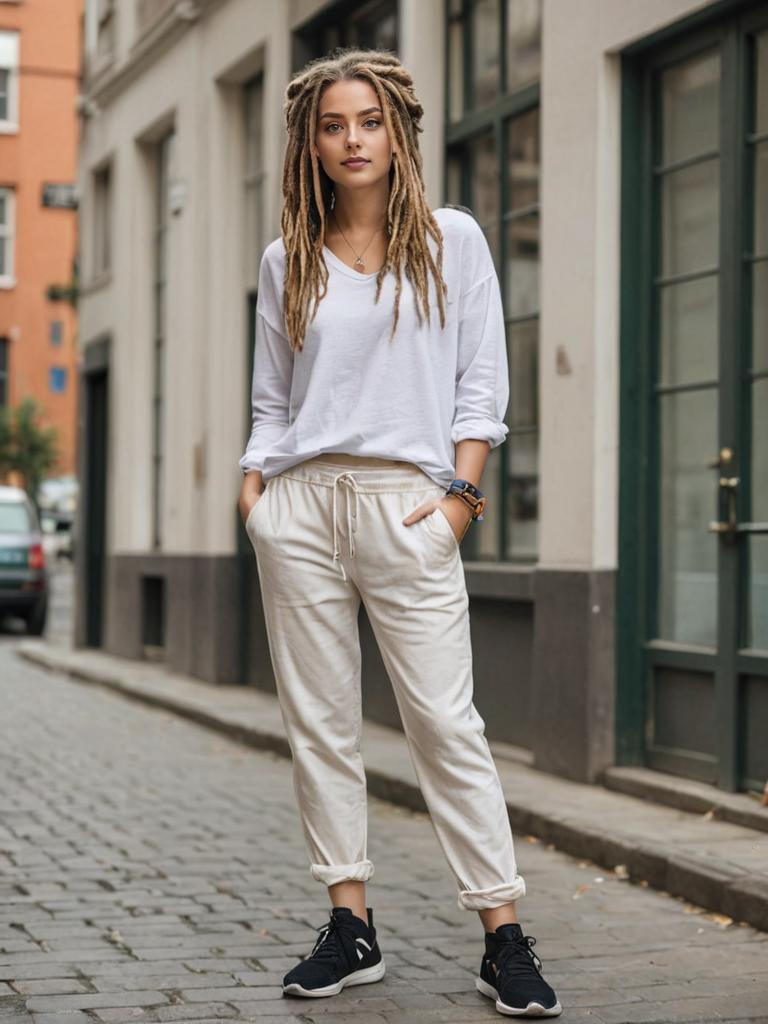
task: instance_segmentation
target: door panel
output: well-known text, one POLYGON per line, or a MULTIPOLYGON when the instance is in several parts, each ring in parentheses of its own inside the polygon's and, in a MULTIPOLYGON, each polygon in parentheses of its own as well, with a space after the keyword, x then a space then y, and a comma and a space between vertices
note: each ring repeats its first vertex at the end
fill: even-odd
POLYGON ((659 420, 661 444, 660 461, 658 623, 655 638, 680 643, 714 646, 717 642, 717 540, 705 529, 714 512, 711 472, 706 464, 717 445, 717 390, 709 387, 702 390, 665 393, 659 397, 659 420))

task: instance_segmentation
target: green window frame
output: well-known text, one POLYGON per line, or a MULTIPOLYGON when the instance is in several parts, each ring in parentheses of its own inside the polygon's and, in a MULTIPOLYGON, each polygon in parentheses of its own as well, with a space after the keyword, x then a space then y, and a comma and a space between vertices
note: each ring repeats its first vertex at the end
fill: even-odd
POLYGON ((500 280, 504 307, 510 375, 510 399, 506 419, 509 433, 505 443, 491 450, 481 484, 490 499, 483 529, 469 532, 461 546, 469 559, 531 564, 538 560, 539 484, 538 459, 539 419, 538 399, 539 303, 539 233, 541 0, 446 0, 445 167, 443 190, 446 202, 468 206, 485 232, 500 280))

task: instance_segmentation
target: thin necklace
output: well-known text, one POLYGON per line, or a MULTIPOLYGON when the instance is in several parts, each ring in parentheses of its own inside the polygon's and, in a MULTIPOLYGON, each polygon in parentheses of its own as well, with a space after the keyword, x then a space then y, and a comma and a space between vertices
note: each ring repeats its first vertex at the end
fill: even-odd
POLYGON ((369 247, 375 237, 382 229, 380 228, 375 232, 365 249, 359 254, 357 254, 341 228, 334 211, 333 215, 333 219, 344 239, 355 254, 356 258, 354 262, 354 266, 359 266, 363 271, 365 267, 365 263, 362 257, 369 247))

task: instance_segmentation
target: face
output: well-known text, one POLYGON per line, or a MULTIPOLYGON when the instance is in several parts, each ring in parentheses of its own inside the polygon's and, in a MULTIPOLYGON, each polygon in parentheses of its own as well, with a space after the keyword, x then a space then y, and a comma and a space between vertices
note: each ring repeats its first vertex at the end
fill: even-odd
POLYGON ((326 88, 319 102, 315 141, 315 149, 319 162, 330 179, 341 188, 354 189, 369 186, 388 176, 391 165, 393 151, 376 92, 368 82, 358 79, 352 79, 334 83, 326 88), (343 163, 350 157, 359 157, 366 161, 355 166, 343 163))

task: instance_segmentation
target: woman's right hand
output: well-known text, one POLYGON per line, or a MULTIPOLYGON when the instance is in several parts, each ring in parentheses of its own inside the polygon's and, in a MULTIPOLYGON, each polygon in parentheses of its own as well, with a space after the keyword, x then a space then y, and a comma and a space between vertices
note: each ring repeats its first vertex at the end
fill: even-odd
POLYGON ((261 471, 253 470, 244 475, 243 481, 238 501, 238 508, 244 526, 252 508, 261 498, 265 489, 261 471))

